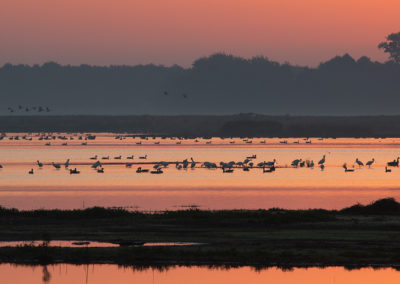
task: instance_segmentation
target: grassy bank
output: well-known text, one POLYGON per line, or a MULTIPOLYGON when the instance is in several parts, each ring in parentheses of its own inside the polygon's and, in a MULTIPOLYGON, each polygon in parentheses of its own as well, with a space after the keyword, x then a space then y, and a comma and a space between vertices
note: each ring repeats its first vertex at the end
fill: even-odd
POLYGON ((114 209, 94 208, 83 210, 51 210, 23 211, 1 208, 0 213, 0 240, 91 240, 95 241, 136 240, 148 242, 197 242, 206 244, 200 246, 168 247, 75 248, 37 247, 28 246, 9 248, 0 248, 0 261, 18 263, 107 263, 147 265, 190 264, 229 265, 251 265, 258 266, 355 265, 359 266, 372 265, 393 266, 400 265, 400 204, 392 199, 383 199, 367 206, 357 205, 340 210, 284 210, 280 209, 260 210, 209 211, 193 210, 162 212, 151 214, 114 209))

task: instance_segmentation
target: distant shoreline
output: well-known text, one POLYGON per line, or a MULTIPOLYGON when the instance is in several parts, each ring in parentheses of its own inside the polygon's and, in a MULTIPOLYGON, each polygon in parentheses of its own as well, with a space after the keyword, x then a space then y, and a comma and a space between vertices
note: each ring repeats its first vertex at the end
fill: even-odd
POLYGON ((247 113, 249 114, 227 115, 171 115, 167 116, 155 115, 110 116, 92 115, 50 116, 0 116, 0 132, 94 132, 143 133, 143 135, 174 136, 191 138, 198 137, 280 137, 284 138, 291 137, 335 137, 372 137, 379 138, 400 136, 400 115, 395 116, 273 116, 247 113))

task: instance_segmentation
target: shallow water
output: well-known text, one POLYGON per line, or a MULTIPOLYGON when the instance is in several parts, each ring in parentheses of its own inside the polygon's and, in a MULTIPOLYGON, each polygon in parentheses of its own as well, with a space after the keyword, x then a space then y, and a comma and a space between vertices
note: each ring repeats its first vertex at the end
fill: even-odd
POLYGON ((369 268, 349 271, 341 267, 317 268, 302 269, 298 268, 288 271, 283 271, 277 268, 271 268, 258 271, 248 267, 229 269, 214 269, 203 267, 172 267, 162 271, 155 269, 135 269, 127 267, 123 268, 115 265, 81 265, 81 266, 62 264, 47 266, 26 266, 7 264, 0 264, 0 272, 2 283, 14 284, 25 283, 27 278, 31 284, 48 283, 55 284, 74 283, 88 284, 92 283, 101 284, 111 283, 118 284, 133 283, 150 284, 202 284, 207 283, 214 284, 233 284, 250 283, 255 284, 262 283, 287 284, 291 283, 302 284, 338 283, 345 284, 361 283, 366 284, 386 283, 384 284, 399 283, 400 279, 400 272, 390 268, 376 270, 369 268))
MULTIPOLYGON (((73 241, 69 240, 56 240, 47 242, 47 246, 52 247, 69 247, 67 248, 81 247, 99 248, 100 247, 105 248, 116 247, 120 247, 120 245, 112 243, 106 242, 87 241, 77 240, 73 241), (89 242, 86 244, 82 244, 82 242, 89 242)), ((30 246, 39 246, 43 245, 43 241, 0 241, 0 247, 9 247, 30 246)), ((145 242, 139 246, 152 246, 150 247, 159 246, 189 246, 202 245, 201 243, 179 242, 145 242)))
POLYGON ((388 196, 400 199, 400 168, 392 168, 392 173, 386 173, 384 169, 386 162, 393 160, 400 155, 400 138, 378 139, 312 139, 309 145, 305 139, 253 139, 246 141, 242 139, 196 139, 184 140, 180 142, 176 139, 144 139, 128 137, 122 140, 116 139, 114 134, 97 134, 96 140, 78 140, 79 135, 56 134, 75 138, 71 140, 40 140, 38 135, 31 135, 32 141, 8 139, 23 134, 10 134, 0 141, 0 164, 4 166, 0 171, 0 205, 22 209, 53 208, 65 209, 98 206, 113 206, 141 210, 172 210, 196 206, 202 209, 225 209, 244 208, 251 209, 277 207, 290 208, 317 208, 336 209, 351 205, 358 202, 365 203, 388 196), (211 170, 199 167, 202 162, 241 161, 252 155, 256 155, 255 163, 277 159, 277 170, 273 173, 262 173, 262 169, 252 169, 248 172, 236 168, 233 173, 222 173, 221 169, 211 170), (197 162, 195 169, 179 170, 172 164, 160 175, 152 175, 148 173, 136 174, 138 165, 151 170, 153 165, 140 165, 135 163, 174 162, 192 158, 197 162), (323 172, 317 165, 313 168, 291 168, 290 164, 293 159, 313 160, 316 165, 323 155, 327 155, 323 172), (63 166, 58 171, 50 163, 63 163, 70 158, 70 168, 77 168, 81 173, 73 176, 63 166), (98 173, 89 167, 96 160, 90 160, 95 154, 103 164, 104 173, 98 173), (359 169, 355 164, 356 157, 365 163, 375 157, 375 162, 370 169, 365 166, 359 169), (355 168, 355 172, 345 173, 342 167, 344 163, 355 168), (37 159, 45 164, 41 169, 35 164, 37 159), (126 168, 125 163, 133 163, 132 168, 126 168), (27 174, 30 169, 35 170, 33 175, 27 174), (110 156, 110 160, 101 160, 105 156, 110 156), (137 157, 147 155, 146 160, 137 157), (133 154, 135 159, 126 159, 133 154), (282 140, 287 140, 287 144, 281 144, 282 140), (50 141, 51 146, 44 146, 50 141), (113 157, 122 156, 120 160, 113 157), (85 141, 88 145, 80 145, 85 141))

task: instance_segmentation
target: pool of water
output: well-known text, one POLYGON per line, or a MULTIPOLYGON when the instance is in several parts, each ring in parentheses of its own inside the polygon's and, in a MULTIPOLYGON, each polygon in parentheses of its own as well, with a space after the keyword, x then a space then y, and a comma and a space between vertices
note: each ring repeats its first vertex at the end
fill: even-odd
MULTIPOLYGON (((118 244, 107 242, 86 241, 78 240, 55 240, 47 242, 47 246, 54 247, 67 247, 71 248, 76 247, 87 247, 91 248, 106 247, 120 247, 120 245, 118 244)), ((0 241, 0 247, 7 247, 28 246, 39 246, 43 245, 43 241, 39 241, 35 240, 36 241, 0 241)), ((184 246, 203 245, 199 243, 183 242, 145 242, 139 246, 147 246, 151 247, 156 246, 184 246)))
POLYGON ((18 134, 12 133, 0 141, 0 185, 0 206, 23 209, 54 208, 67 209, 97 206, 122 207, 134 210, 175 210, 194 206, 204 209, 228 209, 243 208, 252 209, 278 207, 295 209, 315 208, 338 209, 358 202, 365 203, 384 197, 394 197, 400 200, 400 168, 392 167, 390 173, 385 171, 385 164, 400 157, 400 138, 377 139, 373 138, 301 139, 258 138, 254 139, 191 139, 185 140, 154 138, 142 139, 107 133, 96 134, 96 140, 84 140, 85 134, 58 134, 54 136, 66 136, 68 140, 41 140, 38 134, 18 134), (234 168, 233 173, 223 173, 221 169, 207 169, 200 166, 206 161, 215 163, 235 161, 240 162, 253 155, 257 157, 251 161, 255 164, 276 159, 276 172, 264 174, 259 167, 245 171, 241 168, 234 168), (135 173, 138 167, 150 169, 159 161, 170 162, 169 166, 163 169, 163 174, 135 173), (291 162, 296 159, 314 161, 315 167, 292 168, 291 162), (98 159, 103 165, 104 173, 99 173, 90 167, 98 159), (357 158, 364 163, 375 160, 371 167, 359 167, 355 162, 357 158), (178 169, 174 164, 188 159, 188 169, 178 169), (70 159, 69 169, 79 169, 80 174, 72 174, 62 165, 70 159), (318 161, 322 159, 325 154, 324 171, 318 167, 318 161), (355 172, 345 172, 343 168, 345 162, 355 172), (25 135, 32 140, 14 139, 25 135), (51 163, 61 164, 57 170, 51 163), (191 169, 191 157, 196 162, 191 169), (37 160, 44 164, 41 168, 37 165, 37 160), (131 167, 126 167, 126 163, 132 163, 131 167), (28 173, 33 168, 33 174, 28 173))
POLYGON ((115 265, 83 265, 79 266, 66 264, 60 264, 48 266, 27 266, 8 264, 0 264, 1 283, 14 284, 27 283, 27 278, 31 284, 43 283, 48 284, 64 284, 68 283, 81 284, 126 284, 130 283, 153 284, 202 284, 206 283, 213 284, 240 284, 244 283, 261 284, 269 283, 280 284, 312 284, 329 283, 352 284, 356 283, 371 284, 382 283, 389 284, 400 283, 400 272, 390 268, 380 269, 365 268, 356 270, 347 270, 341 267, 317 268, 297 268, 290 270, 283 270, 276 268, 265 269, 257 271, 249 267, 233 268, 229 269, 200 267, 171 267, 167 269, 137 269, 129 267, 119 267, 115 265))

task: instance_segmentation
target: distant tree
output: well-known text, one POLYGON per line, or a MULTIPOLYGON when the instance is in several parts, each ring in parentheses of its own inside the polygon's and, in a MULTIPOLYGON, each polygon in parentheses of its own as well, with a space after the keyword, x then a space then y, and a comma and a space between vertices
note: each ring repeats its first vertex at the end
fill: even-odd
POLYGON ((399 64, 400 64, 400 32, 398 33, 393 33, 387 36, 387 37, 385 42, 381 42, 378 46, 379 49, 383 49, 385 53, 389 53, 390 54, 389 58, 393 61, 399 64))

